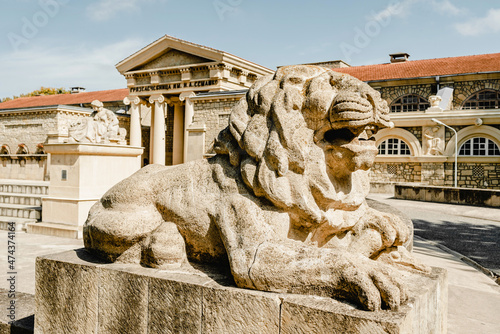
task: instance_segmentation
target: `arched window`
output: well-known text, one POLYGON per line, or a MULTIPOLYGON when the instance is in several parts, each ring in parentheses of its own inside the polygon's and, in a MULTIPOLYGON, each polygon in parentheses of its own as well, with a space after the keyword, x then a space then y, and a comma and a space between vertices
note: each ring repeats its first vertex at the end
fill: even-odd
POLYGON ((424 111, 430 107, 430 103, 426 100, 418 95, 413 94, 409 94, 401 97, 392 102, 390 108, 392 112, 405 112, 424 111))
POLYGON ((468 97, 463 104, 462 109, 496 109, 500 107, 500 91, 496 90, 486 89, 477 92, 468 97))
POLYGON ((481 137, 475 137, 468 140, 462 144, 459 150, 459 156, 500 156, 500 152, 499 148, 496 143, 491 140, 487 138, 481 137))
POLYGON ((411 152, 408 145, 402 140, 397 138, 389 138, 381 143, 378 147, 379 153, 379 155, 411 155, 411 152))

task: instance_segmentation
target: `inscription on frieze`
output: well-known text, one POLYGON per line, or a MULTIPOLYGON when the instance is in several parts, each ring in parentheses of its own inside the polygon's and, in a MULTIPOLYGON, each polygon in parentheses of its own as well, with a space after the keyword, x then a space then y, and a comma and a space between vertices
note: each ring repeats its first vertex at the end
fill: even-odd
POLYGON ((181 83, 164 84, 162 85, 147 86, 131 87, 130 90, 131 93, 149 91, 168 90, 173 89, 177 89, 191 87, 201 87, 215 85, 218 83, 218 80, 206 80, 202 81, 197 81, 181 83))

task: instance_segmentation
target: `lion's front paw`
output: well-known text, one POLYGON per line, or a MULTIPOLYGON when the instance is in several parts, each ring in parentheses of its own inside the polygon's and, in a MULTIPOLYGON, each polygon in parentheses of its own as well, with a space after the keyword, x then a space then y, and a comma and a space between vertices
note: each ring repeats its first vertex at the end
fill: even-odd
POLYGON ((345 293, 346 298, 361 305, 364 309, 372 311, 381 309, 381 308, 394 310, 407 300, 407 291, 405 285, 402 281, 399 273, 393 270, 389 266, 368 259, 364 260, 356 259, 356 261, 351 262, 348 267, 344 268, 341 274, 340 282, 341 294, 345 293))

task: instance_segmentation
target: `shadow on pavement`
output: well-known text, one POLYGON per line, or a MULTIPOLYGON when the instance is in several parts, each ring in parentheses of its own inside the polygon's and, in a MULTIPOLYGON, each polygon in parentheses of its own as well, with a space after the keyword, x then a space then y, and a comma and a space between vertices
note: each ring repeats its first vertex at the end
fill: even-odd
POLYGON ((492 225, 482 225, 480 226, 462 222, 440 221, 439 223, 426 221, 421 219, 413 219, 415 236, 416 235, 425 239, 435 241, 466 256, 475 261, 484 267, 500 275, 500 227, 492 225))

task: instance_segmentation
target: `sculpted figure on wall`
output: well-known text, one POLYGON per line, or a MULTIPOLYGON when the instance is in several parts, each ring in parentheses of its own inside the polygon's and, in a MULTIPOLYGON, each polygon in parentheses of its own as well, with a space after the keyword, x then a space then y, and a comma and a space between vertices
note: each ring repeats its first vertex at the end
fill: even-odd
POLYGON ((368 310, 384 308, 395 309, 408 298, 399 269, 426 272, 428 268, 417 262, 406 248, 411 241, 411 229, 394 215, 377 211, 368 207, 365 199, 369 190, 368 170, 373 165, 377 150, 373 136, 380 128, 391 126, 387 105, 376 91, 355 78, 316 66, 289 66, 280 68, 274 75, 260 78, 234 108, 231 114, 228 127, 221 131, 215 144, 216 156, 171 167, 149 165, 110 189, 91 209, 84 230, 85 248, 108 261, 133 262, 152 267, 165 269, 187 265, 191 262, 203 262, 229 266, 237 286, 256 290, 320 295, 349 300, 368 310))
POLYGON ((435 127, 430 127, 424 128, 423 137, 424 141, 423 142, 425 155, 442 155, 443 151, 443 146, 439 131, 441 129, 437 126, 433 126, 435 127))
POLYGON ((119 122, 117 116, 110 110, 103 107, 103 103, 95 99, 91 104, 93 108, 94 112, 91 117, 80 120, 70 125, 69 132, 69 142, 94 143, 104 143, 117 142, 121 144, 125 144, 125 137, 126 133, 125 129, 119 128, 119 122))

